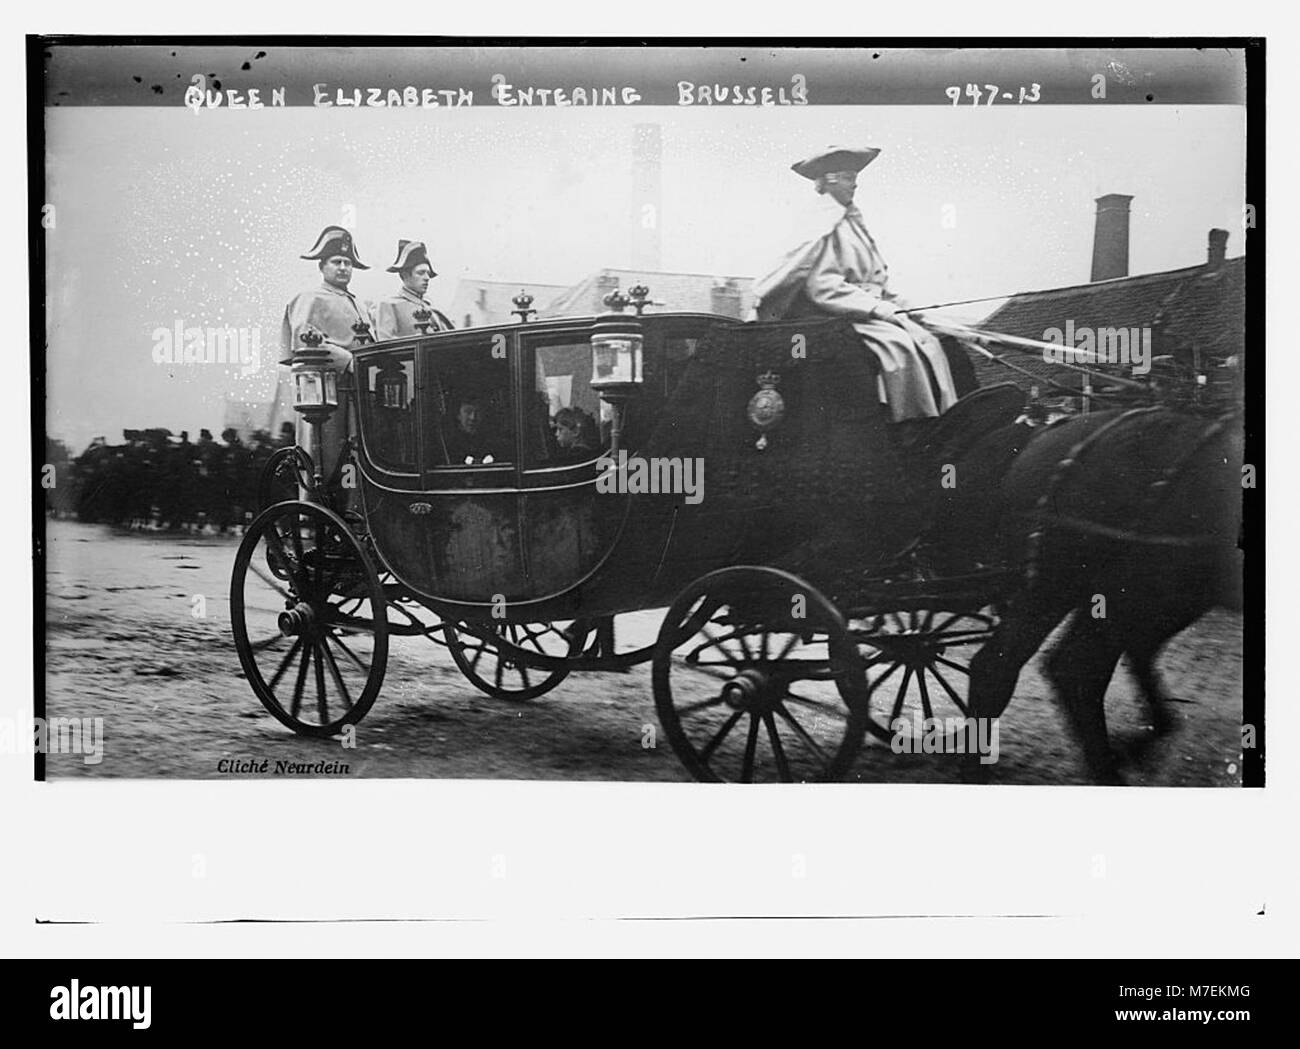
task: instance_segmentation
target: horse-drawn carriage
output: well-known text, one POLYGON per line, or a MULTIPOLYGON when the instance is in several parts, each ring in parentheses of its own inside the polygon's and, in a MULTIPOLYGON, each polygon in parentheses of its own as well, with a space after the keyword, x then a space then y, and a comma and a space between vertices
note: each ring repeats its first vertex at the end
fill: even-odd
POLYGON ((316 423, 346 409, 352 418, 348 452, 338 463, 324 464, 320 447, 286 449, 267 467, 266 507, 247 530, 237 555, 231 587, 233 630, 245 676, 267 710, 296 733, 329 737, 362 720, 380 693, 393 637, 424 637, 443 644, 474 686, 505 701, 535 699, 576 671, 611 671, 652 660, 655 705, 664 733, 692 776, 704 780, 799 781, 849 779, 865 732, 888 740, 896 718, 966 717, 968 663, 994 629, 997 603, 1019 575, 976 548, 990 527, 967 528, 982 513, 981 469, 996 482, 994 461, 1014 454, 1023 395, 1012 385, 977 390, 922 432, 892 426, 876 395, 874 362, 850 327, 835 321, 746 324, 704 313, 643 313, 645 289, 636 289, 635 315, 616 294, 611 314, 423 335, 362 347, 348 375, 335 376, 308 345, 295 354, 296 407, 316 423), (657 635, 620 648, 616 616, 666 607, 657 635), (557 442, 554 422, 561 410, 584 423, 585 441, 557 442), (969 454, 990 434, 1003 435, 972 459, 969 454))

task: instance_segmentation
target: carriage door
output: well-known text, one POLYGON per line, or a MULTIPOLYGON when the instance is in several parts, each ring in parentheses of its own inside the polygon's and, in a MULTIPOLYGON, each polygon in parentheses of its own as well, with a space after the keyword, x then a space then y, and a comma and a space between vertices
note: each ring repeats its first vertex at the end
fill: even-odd
POLYGON ((403 574, 415 588, 434 597, 476 603, 488 608, 497 594, 512 602, 525 594, 515 502, 519 460, 515 419, 516 405, 508 333, 468 332, 461 336, 437 336, 421 343, 417 381, 421 491, 405 516, 413 542, 403 556, 403 574))
POLYGON ((596 492, 597 459, 608 449, 610 427, 607 410, 591 386, 591 358, 590 325, 564 330, 521 332, 520 376, 523 401, 521 414, 523 469, 521 481, 520 524, 530 588, 533 597, 547 597, 577 585, 597 567, 611 549, 627 506, 626 497, 596 492))

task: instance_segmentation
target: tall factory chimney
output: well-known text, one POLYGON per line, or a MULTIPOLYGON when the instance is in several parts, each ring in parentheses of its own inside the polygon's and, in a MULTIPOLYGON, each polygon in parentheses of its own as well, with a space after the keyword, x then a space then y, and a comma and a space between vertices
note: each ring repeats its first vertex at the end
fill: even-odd
POLYGON ((1107 194, 1096 199, 1097 208, 1090 280, 1094 282, 1128 276, 1130 207, 1132 196, 1120 194, 1107 194))
POLYGON ((639 123, 633 126, 632 155, 632 193, 630 222, 631 258, 632 269, 645 271, 659 271, 662 267, 661 209, 662 205, 662 149, 661 126, 655 123, 639 123))

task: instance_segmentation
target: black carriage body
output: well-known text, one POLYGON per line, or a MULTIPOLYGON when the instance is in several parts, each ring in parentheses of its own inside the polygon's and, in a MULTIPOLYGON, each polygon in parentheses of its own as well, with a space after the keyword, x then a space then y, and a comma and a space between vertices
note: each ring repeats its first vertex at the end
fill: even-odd
POLYGON ((608 426, 590 382, 592 318, 574 318, 443 333, 371 346, 356 352, 353 391, 361 495, 369 535, 386 568, 410 591, 450 618, 501 617, 534 622, 662 607, 690 581, 713 569, 741 563, 774 565, 798 573, 838 601, 851 601, 854 581, 901 549, 920 528, 933 503, 903 469, 878 398, 874 360, 850 327, 839 322, 744 324, 704 313, 644 316, 644 382, 628 402, 622 445, 631 465, 620 483, 599 482, 598 461, 608 448, 608 426), (656 465, 691 460, 702 473, 702 499, 685 492, 636 492, 635 460, 656 465), (552 412, 569 407, 594 431, 578 449, 562 450, 551 432, 552 412), (750 418, 749 402, 762 389, 774 390, 784 405, 783 419, 764 434, 750 418), (463 432, 462 411, 479 418, 477 433, 463 432))

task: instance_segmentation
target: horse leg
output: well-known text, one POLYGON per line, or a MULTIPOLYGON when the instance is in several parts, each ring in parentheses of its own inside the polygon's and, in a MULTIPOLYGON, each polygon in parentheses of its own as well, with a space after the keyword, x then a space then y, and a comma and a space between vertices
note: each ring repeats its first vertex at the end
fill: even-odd
POLYGON ((1091 778, 1097 783, 1119 785, 1123 780, 1110 745, 1105 719, 1105 694, 1123 647, 1113 639, 1107 627, 1089 614, 1089 606, 1079 607, 1047 663, 1047 677, 1082 749, 1091 778))
POLYGON ((1209 602, 1188 601, 1176 608, 1147 609, 1143 615, 1135 613, 1125 634, 1125 650, 1129 657, 1132 670, 1146 701, 1157 737, 1165 735, 1174 728, 1174 722, 1168 711, 1168 697, 1155 666, 1155 659, 1159 651, 1168 641, 1200 618, 1209 607, 1209 602))
MULTIPOLYGON (((1013 600, 990 638, 973 658, 970 667, 968 711, 971 719, 995 719, 1001 716, 1011 700, 1021 669, 1035 653, 1069 608, 1048 586, 1030 589, 1013 600)), ((989 766, 979 763, 979 754, 970 754, 963 761, 963 775, 969 782, 984 782, 988 779, 989 766)))

